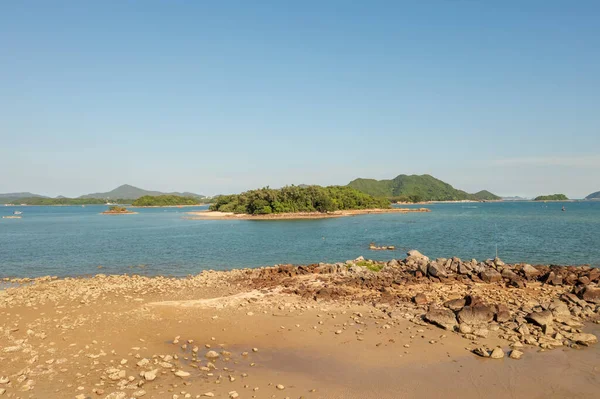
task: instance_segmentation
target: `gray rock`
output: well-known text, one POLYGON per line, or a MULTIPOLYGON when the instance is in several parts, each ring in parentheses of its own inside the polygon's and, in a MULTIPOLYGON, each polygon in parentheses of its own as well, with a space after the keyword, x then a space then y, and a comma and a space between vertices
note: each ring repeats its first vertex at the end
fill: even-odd
POLYGON ((428 262, 429 258, 422 254, 417 250, 413 250, 415 249, 408 251, 407 254, 408 257, 419 258, 426 258, 428 262))
POLYGON ((458 325, 455 314, 451 310, 447 309, 431 309, 425 316, 425 320, 442 328, 449 330, 454 330, 458 325))
POLYGON ((428 266, 427 270, 428 274, 434 277, 447 277, 448 275, 444 267, 445 266, 440 265, 436 263, 432 262, 428 266))
POLYGON ((494 309, 490 306, 482 304, 477 304, 473 306, 467 306, 462 309, 458 314, 458 319, 461 323, 465 323, 471 325, 475 325, 486 324, 490 322, 494 319, 494 309))

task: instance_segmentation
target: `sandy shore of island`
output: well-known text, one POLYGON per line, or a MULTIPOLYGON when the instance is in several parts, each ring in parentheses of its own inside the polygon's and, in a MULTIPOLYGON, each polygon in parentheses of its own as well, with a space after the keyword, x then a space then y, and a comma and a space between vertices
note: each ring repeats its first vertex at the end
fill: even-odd
POLYGON ((359 259, 341 264, 291 265, 223 272, 208 271, 185 278, 102 275, 86 278, 5 279, 10 286, 0 293, 0 393, 13 398, 203 398, 449 398, 509 397, 588 398, 596 395, 600 386, 599 350, 593 339, 600 331, 597 322, 600 310, 594 295, 599 275, 590 268, 552 268, 553 276, 545 276, 548 267, 515 265, 481 263, 481 271, 465 274, 451 271, 472 263, 451 259, 445 273, 436 262, 412 255, 405 260, 378 262, 359 259), (583 284, 556 280, 573 269, 583 284), (477 356, 478 347, 488 354, 500 347, 503 359, 477 356), (500 268, 507 277, 484 282, 500 268), (541 327, 529 319, 536 315, 547 326, 541 327), (520 360, 509 358, 514 350, 521 354, 520 360), (439 328, 446 323, 457 323, 450 329, 439 328), (424 263, 431 272, 422 273, 424 263))
POLYGON ((287 213, 260 215, 236 214, 231 212, 209 211, 186 212, 190 219, 220 220, 227 219, 250 220, 281 220, 308 219, 315 219, 336 218, 372 214, 399 213, 415 213, 430 212, 430 209, 424 208, 391 208, 389 209, 372 209, 350 210, 330 212, 326 213, 316 212, 309 212, 287 213))

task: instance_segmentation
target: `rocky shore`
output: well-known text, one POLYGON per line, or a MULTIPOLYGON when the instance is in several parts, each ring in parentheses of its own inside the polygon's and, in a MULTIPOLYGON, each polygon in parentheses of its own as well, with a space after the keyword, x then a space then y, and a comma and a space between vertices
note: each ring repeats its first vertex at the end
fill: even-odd
POLYGON ((506 264, 500 260, 464 261, 457 258, 432 260, 414 250, 406 258, 380 262, 360 258, 336 264, 288 265, 222 272, 208 271, 184 278, 107 275, 77 278, 4 279, 4 283, 13 286, 0 291, 0 395, 12 398, 88 398, 119 399, 144 397, 155 398, 397 398, 400 391, 404 397, 477 397, 484 390, 487 397, 504 397, 507 391, 514 397, 589 397, 600 387, 596 346, 598 329, 594 327, 600 318, 600 269, 584 267, 506 264), (565 368, 552 368, 556 362, 570 365, 569 379, 561 379, 565 368), (487 392, 489 384, 506 389, 487 392), (433 369, 438 383, 430 386, 433 369))

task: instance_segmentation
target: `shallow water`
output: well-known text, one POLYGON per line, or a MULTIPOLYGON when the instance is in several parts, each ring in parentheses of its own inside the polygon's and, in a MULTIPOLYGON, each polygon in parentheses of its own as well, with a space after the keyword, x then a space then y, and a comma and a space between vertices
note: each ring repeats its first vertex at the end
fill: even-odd
POLYGON ((432 204, 430 213, 366 215, 346 218, 295 221, 199 220, 186 219, 184 214, 195 208, 158 208, 136 209, 140 214, 115 216, 100 215, 106 206, 66 207, 0 207, 0 216, 12 214, 15 209, 23 211, 23 219, 0 219, 0 276, 82 275, 100 273, 125 273, 178 275, 195 274, 204 269, 226 269, 288 263, 299 264, 342 261, 360 256, 376 259, 401 258, 407 249, 416 248, 431 257, 452 257, 485 259, 499 255, 504 261, 515 262, 600 265, 600 202, 566 203, 567 212, 561 212, 562 203, 527 203, 432 204), (397 251, 368 251, 369 242, 398 247, 397 251))

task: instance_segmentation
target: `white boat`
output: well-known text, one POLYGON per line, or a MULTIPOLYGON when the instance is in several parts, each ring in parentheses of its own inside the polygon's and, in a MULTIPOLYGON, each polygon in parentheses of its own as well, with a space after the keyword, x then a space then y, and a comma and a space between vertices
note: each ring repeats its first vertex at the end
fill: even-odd
POLYGON ((14 211, 13 214, 16 215, 20 215, 23 213, 20 211, 14 211))

